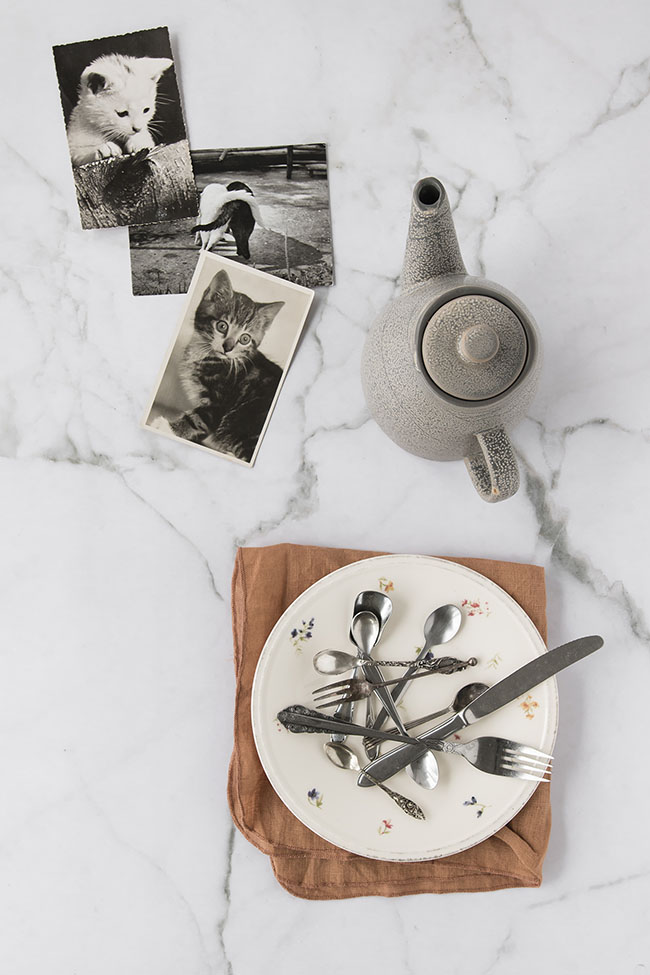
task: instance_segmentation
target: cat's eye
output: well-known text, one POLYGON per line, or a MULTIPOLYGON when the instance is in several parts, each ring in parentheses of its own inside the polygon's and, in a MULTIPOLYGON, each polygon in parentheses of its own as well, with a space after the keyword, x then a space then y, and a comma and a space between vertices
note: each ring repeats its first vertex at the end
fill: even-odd
POLYGON ((143 110, 144 115, 150 111, 150 107, 145 107, 143 110))
POLYGON ((225 334, 228 330, 228 326, 227 322, 223 321, 219 321, 216 323, 216 327, 218 331, 225 334))
POLYGON ((242 334, 239 339, 239 342, 244 345, 245 345, 249 344, 251 340, 250 336, 246 333, 242 333, 242 334))
POLYGON ((116 114, 120 117, 122 118, 128 116, 128 110, 124 110, 126 111, 117 111, 116 114))

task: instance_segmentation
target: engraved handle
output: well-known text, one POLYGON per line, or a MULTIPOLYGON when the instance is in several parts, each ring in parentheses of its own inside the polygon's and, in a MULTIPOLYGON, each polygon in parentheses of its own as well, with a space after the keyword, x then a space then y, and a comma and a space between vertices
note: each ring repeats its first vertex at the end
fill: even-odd
POLYGON ((408 815, 415 819, 421 820, 425 820, 425 815, 422 809, 412 800, 396 792, 375 779, 371 776, 366 776, 384 792, 408 815))

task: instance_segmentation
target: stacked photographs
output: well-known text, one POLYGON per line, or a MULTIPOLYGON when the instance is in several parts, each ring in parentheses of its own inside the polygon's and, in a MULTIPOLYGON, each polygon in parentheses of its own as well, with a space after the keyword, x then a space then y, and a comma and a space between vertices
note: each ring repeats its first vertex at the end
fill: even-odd
POLYGON ((318 143, 190 151, 167 27, 161 27, 128 34, 56 46, 53 50, 82 229, 129 226, 133 295, 187 294, 185 310, 143 422, 145 428, 251 467, 254 462, 310 308, 314 287, 333 284, 332 242, 326 144, 318 143))

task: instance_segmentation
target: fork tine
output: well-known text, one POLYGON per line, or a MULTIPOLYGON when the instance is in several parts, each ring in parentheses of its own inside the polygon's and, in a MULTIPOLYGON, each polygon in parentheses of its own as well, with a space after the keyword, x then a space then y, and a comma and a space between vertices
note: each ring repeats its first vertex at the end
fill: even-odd
POLYGON ((553 772, 548 767, 532 765, 520 761, 504 759, 501 764, 501 768, 506 768, 515 771, 527 772, 542 777, 546 775, 550 776, 553 772))
POLYGON ((525 753, 538 758, 551 761, 553 757, 551 754, 545 753, 534 747, 525 745, 513 740, 507 739, 501 739, 501 744, 504 749, 514 749, 521 754, 525 753))
POLYGON ((553 762, 553 756, 530 746, 519 745, 516 750, 520 754, 533 758, 546 761, 549 764, 553 762))
POLYGON ((342 697, 338 697, 328 702, 316 705, 317 709, 322 710, 343 703, 350 701, 355 700, 354 696, 348 695, 342 697))
POLYGON ((518 767, 505 767, 501 766, 497 773, 504 776, 515 777, 530 781, 543 782, 550 782, 551 778, 550 773, 542 774, 535 772, 530 772, 518 767))
POLYGON ((331 693, 327 693, 313 699, 315 704, 317 702, 323 704, 330 701, 336 703, 350 698, 352 692, 349 690, 342 689, 331 693))
POLYGON ((533 781, 541 783, 550 783, 551 780, 550 777, 536 775, 528 773, 522 772, 521 773, 517 772, 514 777, 530 781, 533 781))
POLYGON ((350 679, 351 678, 347 677, 343 680, 336 680, 331 684, 325 684, 321 687, 317 687, 315 691, 312 691, 312 694, 320 694, 326 691, 331 691, 333 687, 343 687, 344 683, 346 686, 350 683, 350 679))
POLYGON ((544 759, 538 759, 534 756, 523 754, 515 750, 504 750, 502 757, 506 762, 516 763, 518 762, 535 767, 547 769, 552 767, 552 763, 544 759))
POLYGON ((323 700, 329 697, 336 697, 342 694, 348 694, 352 693, 352 688, 349 686, 336 689, 332 691, 328 690, 317 692, 313 692, 313 701, 323 700))
POLYGON ((316 694, 322 691, 326 691, 334 688, 350 684, 350 678, 343 678, 345 679, 336 682, 332 682, 328 684, 322 686, 318 688, 311 693, 316 694))

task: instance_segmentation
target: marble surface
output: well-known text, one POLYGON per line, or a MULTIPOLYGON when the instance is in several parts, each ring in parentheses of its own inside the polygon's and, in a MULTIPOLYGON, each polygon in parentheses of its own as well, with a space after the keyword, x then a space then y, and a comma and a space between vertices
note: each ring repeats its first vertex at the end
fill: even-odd
POLYGON ((650 9, 642 0, 549 2, 407 0, 402 4, 244 0, 51 5, 39 0, 3 12, 2 265, 2 354, 0 358, 0 879, 0 971, 12 975, 251 975, 279 967, 321 975, 333 971, 493 973, 637 973, 650 969, 647 905, 650 892, 645 692, 650 674, 647 487, 650 474, 647 294, 649 239, 650 9), (234 831, 224 798, 233 702, 229 586, 236 546, 282 541, 533 561, 547 568, 550 644, 593 630, 606 636, 606 650, 560 679, 561 717, 553 791, 554 822, 542 888, 489 894, 317 903, 297 901, 276 884, 267 859, 234 831), (132 298, 126 230, 80 231, 49 46, 166 23, 172 31, 191 141, 198 146, 328 140, 337 286, 321 291, 254 470, 243 469, 144 432, 137 426, 180 312, 182 297, 132 298), (449 189, 465 262, 516 292, 537 318, 546 348, 541 389, 528 418, 513 434, 524 477, 517 497, 493 508, 478 501, 461 464, 435 465, 400 452, 366 414, 359 381, 360 351, 370 320, 397 289, 412 183, 431 173, 449 189))

